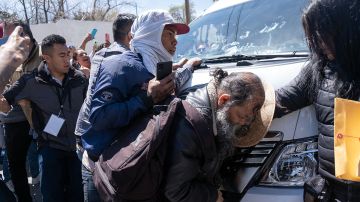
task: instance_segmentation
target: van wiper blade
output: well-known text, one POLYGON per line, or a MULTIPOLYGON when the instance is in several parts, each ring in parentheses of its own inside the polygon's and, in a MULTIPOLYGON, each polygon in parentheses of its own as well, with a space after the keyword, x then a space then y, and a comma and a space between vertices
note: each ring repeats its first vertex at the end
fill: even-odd
POLYGON ((218 63, 233 62, 237 62, 245 60, 257 60, 270 59, 282 57, 307 57, 310 55, 306 52, 299 52, 295 51, 291 53, 280 54, 262 55, 239 55, 225 56, 214 58, 205 59, 204 62, 209 63, 218 63))
POLYGON ((257 59, 252 56, 242 55, 233 55, 231 56, 225 56, 214 58, 205 59, 204 62, 209 63, 214 63, 231 62, 237 62, 243 60, 253 60, 257 59))

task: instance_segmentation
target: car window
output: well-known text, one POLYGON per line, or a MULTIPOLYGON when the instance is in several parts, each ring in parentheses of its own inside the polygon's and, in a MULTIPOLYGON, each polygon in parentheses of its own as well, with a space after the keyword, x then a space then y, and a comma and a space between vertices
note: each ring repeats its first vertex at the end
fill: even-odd
POLYGON ((190 24, 190 33, 183 35, 178 36, 177 54, 181 57, 183 56, 198 55, 208 54, 212 51, 208 50, 210 44, 223 44, 226 39, 227 34, 227 30, 230 14, 234 7, 230 7, 223 10, 206 15, 202 17, 190 24))
POLYGON ((237 54, 254 55, 274 54, 308 50, 305 39, 301 23, 301 18, 302 10, 307 4, 308 0, 253 0, 208 14, 199 18, 190 24, 190 33, 178 36, 178 46, 176 58, 198 56, 204 58, 209 58, 223 56, 228 56, 237 54))

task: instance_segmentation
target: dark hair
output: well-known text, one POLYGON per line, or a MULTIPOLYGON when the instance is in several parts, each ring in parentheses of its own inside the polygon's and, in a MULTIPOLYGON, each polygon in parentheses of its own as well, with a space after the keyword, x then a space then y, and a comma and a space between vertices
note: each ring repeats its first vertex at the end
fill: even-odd
POLYGON ((77 58, 78 54, 77 51, 80 49, 76 49, 73 53, 72 59, 74 64, 74 62, 77 62, 77 58))
POLYGON ((5 24, 11 24, 15 26, 21 26, 23 29, 23 33, 28 36, 29 36, 30 40, 33 42, 37 41, 34 38, 31 30, 29 24, 26 23, 22 21, 15 18, 9 18, 5 20, 5 24))
POLYGON ((217 87, 217 91, 225 92, 231 95, 231 104, 242 104, 245 100, 249 98, 249 96, 254 94, 254 92, 258 92, 261 85, 262 87, 262 83, 259 77, 252 73, 248 72, 243 72, 231 73, 230 75, 225 71, 219 68, 218 68, 213 71, 212 76, 214 77, 215 83, 217 87))
POLYGON ((41 46, 41 50, 43 54, 50 54, 50 52, 54 44, 66 44, 66 39, 59 35, 51 34, 53 35, 46 36, 42 41, 41 46))
POLYGON ((349 98, 358 98, 360 95, 360 28, 360 4, 358 0, 313 0, 309 6, 305 10, 302 17, 303 26, 307 40, 311 55, 310 67, 305 73, 313 79, 306 84, 309 89, 309 93, 313 93, 317 94, 317 90, 324 78, 324 71, 326 66, 331 66, 336 74, 337 96, 349 98), (322 44, 325 44, 330 51, 335 57, 335 61, 329 61, 324 52, 322 44))
POLYGON ((126 36, 130 30, 133 23, 136 17, 135 15, 131 14, 119 14, 113 23, 113 37, 115 41, 123 40, 126 36))

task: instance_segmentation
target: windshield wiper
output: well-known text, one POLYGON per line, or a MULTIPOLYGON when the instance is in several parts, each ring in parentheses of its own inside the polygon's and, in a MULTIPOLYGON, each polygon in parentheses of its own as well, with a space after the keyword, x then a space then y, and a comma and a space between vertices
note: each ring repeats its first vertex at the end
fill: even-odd
POLYGON ((245 60, 256 60, 271 59, 281 57, 308 57, 309 54, 306 52, 295 51, 291 53, 285 53, 266 55, 241 55, 223 56, 221 57, 204 59, 204 62, 207 63, 220 63, 237 62, 245 60))

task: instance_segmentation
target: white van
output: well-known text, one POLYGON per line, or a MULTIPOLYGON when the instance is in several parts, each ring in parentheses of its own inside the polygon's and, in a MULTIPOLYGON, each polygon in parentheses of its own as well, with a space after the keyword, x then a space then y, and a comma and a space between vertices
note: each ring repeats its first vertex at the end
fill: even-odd
MULTIPOLYGON (((192 80, 187 84, 191 86, 206 83, 210 80, 209 72, 216 67, 220 67, 229 72, 244 71, 250 71, 255 73, 272 84, 277 89, 289 83, 307 63, 309 51, 305 39, 301 21, 302 10, 307 6, 309 0, 220 0, 207 9, 204 13, 190 24, 190 31, 187 35, 179 35, 176 58, 188 57, 199 57, 203 59, 206 65, 203 69, 195 70, 192 80)), ((238 149, 235 155, 226 162, 222 170, 224 180, 222 189, 225 201, 238 201, 253 202, 262 201, 271 202, 279 201, 284 202, 303 201, 303 182, 317 173, 317 123, 313 107, 307 107, 292 113, 280 119, 274 119, 267 137, 255 147, 244 149, 238 149)))

